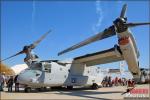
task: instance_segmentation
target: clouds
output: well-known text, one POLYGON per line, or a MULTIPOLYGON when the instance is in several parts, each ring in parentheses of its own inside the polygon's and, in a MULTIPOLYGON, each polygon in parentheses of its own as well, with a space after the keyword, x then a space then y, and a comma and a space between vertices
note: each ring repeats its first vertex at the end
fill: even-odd
POLYGON ((99 29, 99 28, 101 25, 103 18, 103 12, 101 6, 101 2, 102 1, 98 0, 96 2, 96 13, 98 16, 97 22, 93 25, 92 30, 95 34, 98 33, 99 29))

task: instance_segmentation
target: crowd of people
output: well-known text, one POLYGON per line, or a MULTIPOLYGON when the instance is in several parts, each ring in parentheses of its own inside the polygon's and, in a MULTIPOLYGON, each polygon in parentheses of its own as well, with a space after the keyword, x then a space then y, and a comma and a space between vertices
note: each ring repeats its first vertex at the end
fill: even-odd
POLYGON ((119 86, 131 86, 132 84, 132 87, 135 83, 133 79, 129 79, 116 77, 112 79, 112 77, 110 76, 105 76, 102 82, 102 86, 105 87, 119 86))
POLYGON ((12 92, 13 85, 15 84, 15 91, 18 92, 19 92, 19 82, 18 84, 17 79, 18 75, 14 76, 5 76, 5 75, 4 71, 3 73, 0 73, 0 91, 4 91, 4 87, 5 85, 8 89, 8 92, 12 92))

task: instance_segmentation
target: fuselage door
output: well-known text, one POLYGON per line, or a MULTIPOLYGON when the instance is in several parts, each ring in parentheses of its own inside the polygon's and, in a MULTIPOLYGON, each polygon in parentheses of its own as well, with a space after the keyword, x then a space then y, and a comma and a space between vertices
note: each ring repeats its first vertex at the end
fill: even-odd
POLYGON ((52 72, 51 67, 51 63, 45 63, 43 64, 43 68, 44 82, 45 84, 49 84, 52 79, 51 70, 52 72))

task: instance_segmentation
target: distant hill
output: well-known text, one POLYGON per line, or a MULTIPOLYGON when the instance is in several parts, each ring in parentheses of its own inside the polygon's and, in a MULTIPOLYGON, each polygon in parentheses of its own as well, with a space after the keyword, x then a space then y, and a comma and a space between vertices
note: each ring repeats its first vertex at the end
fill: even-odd
POLYGON ((0 73, 5 72, 6 75, 15 75, 15 73, 12 69, 5 65, 1 63, 0 64, 0 73))

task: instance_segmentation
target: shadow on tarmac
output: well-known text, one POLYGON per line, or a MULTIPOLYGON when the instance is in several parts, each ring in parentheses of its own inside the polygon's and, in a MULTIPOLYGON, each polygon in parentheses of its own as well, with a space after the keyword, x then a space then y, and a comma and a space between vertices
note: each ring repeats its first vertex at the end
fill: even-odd
MULTIPOLYGON (((57 89, 59 88, 54 89, 56 88, 52 89, 48 88, 48 89, 40 91, 38 91, 35 89, 34 89, 29 93, 37 93, 48 94, 52 94, 50 93, 55 91, 58 92, 53 94, 63 95, 67 95, 74 96, 82 97, 90 99, 98 99, 109 100, 113 100, 111 99, 107 99, 107 96, 106 98, 94 97, 93 95, 109 94, 120 93, 120 95, 121 95, 123 91, 112 91, 102 92, 94 90, 93 90, 90 88, 75 88, 71 90, 69 90, 65 88, 61 88, 57 89), (90 91, 85 91, 87 90, 92 90, 90 91)), ((11 92, 6 91, 4 92, 11 93, 25 93, 23 89, 22 89, 18 92, 13 91, 11 92)))

